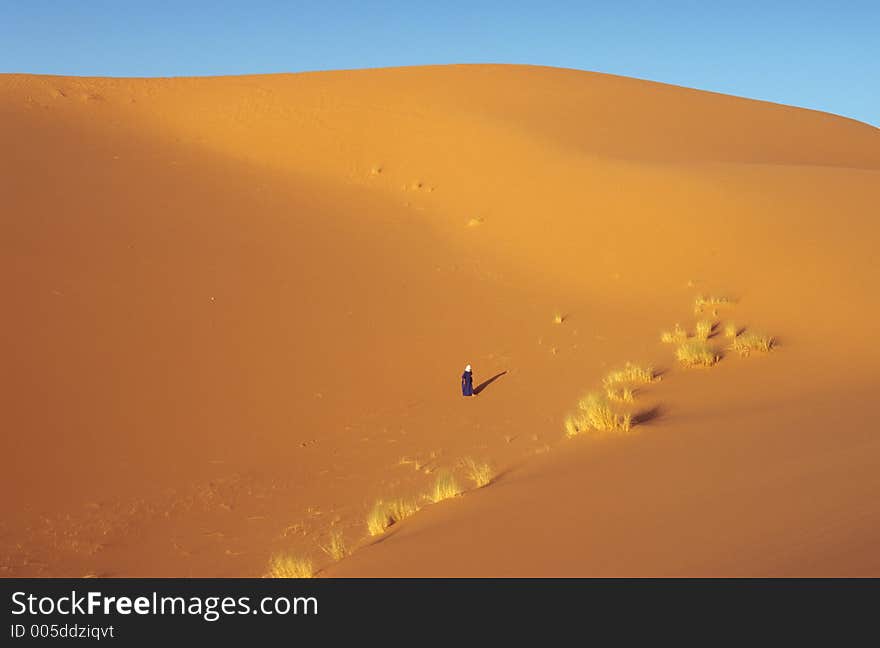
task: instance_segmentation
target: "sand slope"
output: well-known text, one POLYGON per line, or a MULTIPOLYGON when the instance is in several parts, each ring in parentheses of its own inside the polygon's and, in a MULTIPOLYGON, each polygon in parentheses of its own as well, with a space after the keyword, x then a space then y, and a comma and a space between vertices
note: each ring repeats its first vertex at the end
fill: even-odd
POLYGON ((2 519, 0 549, 2 575, 259 576, 274 551, 311 556, 320 568, 329 562, 318 549, 331 529, 341 529, 354 555, 324 571, 329 575, 878 575, 880 448, 870 406, 879 354, 870 333, 877 311, 876 206, 880 200, 880 130, 851 120, 804 110, 599 74, 521 66, 450 66, 208 79, 96 79, 0 75, 2 351, 2 519), (709 371, 682 371, 659 339, 660 329, 693 324, 692 299, 702 291, 736 298, 731 317, 779 336, 780 348, 765 357, 728 357, 709 371), (639 396, 639 406, 658 413, 626 438, 563 440, 562 417, 612 367, 627 360, 651 363, 667 372, 639 396), (502 474, 490 487, 425 509, 371 544, 363 518, 377 498, 416 496, 464 456, 490 460, 502 474), (478 382, 507 371, 471 402, 458 396, 458 377, 465 362, 474 364, 478 382))

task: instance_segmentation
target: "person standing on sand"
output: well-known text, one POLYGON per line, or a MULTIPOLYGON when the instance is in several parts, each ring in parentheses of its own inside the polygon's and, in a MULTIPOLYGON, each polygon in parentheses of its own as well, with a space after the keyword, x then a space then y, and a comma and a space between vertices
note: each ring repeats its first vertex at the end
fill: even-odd
POLYGON ((464 372, 462 375, 462 396, 474 396, 473 385, 473 380, 471 366, 469 363, 465 368, 464 372))

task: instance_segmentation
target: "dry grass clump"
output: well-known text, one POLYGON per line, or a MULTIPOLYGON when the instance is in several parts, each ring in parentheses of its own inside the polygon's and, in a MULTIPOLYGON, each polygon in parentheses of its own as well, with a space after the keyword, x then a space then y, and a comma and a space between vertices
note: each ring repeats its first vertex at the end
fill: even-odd
POLYGON ((635 393, 633 389, 629 387, 624 387, 619 389, 612 387, 608 387, 606 390, 606 394, 609 400, 617 402, 633 402, 635 393))
POLYGON ((320 548, 333 560, 337 561, 341 560, 347 556, 349 552, 345 544, 341 530, 335 529, 330 532, 328 543, 320 548))
POLYGON ((373 508, 367 516, 367 525, 370 535, 380 535, 389 527, 398 522, 410 516, 419 510, 419 506, 415 501, 403 499, 398 499, 386 502, 381 500, 376 502, 373 508))
POLYGON ((384 502, 378 501, 367 515, 367 527, 370 534, 374 536, 382 534, 392 523, 388 515, 384 502))
POLYGON ((705 366, 707 367, 712 366, 720 360, 720 355, 708 344, 705 341, 693 339, 685 342, 676 349, 676 357, 682 365, 688 367, 705 366))
POLYGON ((707 306, 716 307, 731 304, 732 300, 723 296, 708 296, 700 295, 695 298, 694 307, 694 314, 701 314, 707 306))
POLYGON ((774 338, 757 332, 748 332, 742 334, 735 338, 732 345, 732 349, 743 356, 748 356, 752 351, 765 353, 772 350, 774 346, 774 338))
POLYGON ((451 498, 455 497, 461 494, 462 490, 452 473, 446 471, 439 473, 433 489, 430 495, 430 499, 435 503, 451 498))
POLYGON ((632 425, 631 414, 617 415, 607 400, 595 393, 590 393, 578 402, 578 411, 566 418, 564 425, 567 437, 573 437, 590 430, 602 432, 628 432, 632 425))
POLYGON ((556 324, 560 324, 564 323, 565 319, 565 315, 561 313, 557 313, 554 315, 553 322, 556 324))
POLYGON ((494 476, 494 472, 492 468, 488 463, 478 462, 471 457, 467 457, 462 460, 462 464, 469 479, 474 482, 477 488, 481 488, 491 483, 494 476))
POLYGON ((652 368, 636 365, 632 363, 627 363, 623 368, 612 371, 603 379, 603 383, 607 388, 622 383, 650 383, 661 380, 659 376, 656 376, 652 368))
POLYGON ((386 509, 393 524, 398 522, 416 513, 420 507, 416 501, 405 499, 396 499, 387 503, 386 509))
POLYGON ((590 393, 579 401, 578 406, 580 410, 584 415, 584 420, 589 428, 599 431, 613 431, 618 426, 618 418, 608 402, 595 393, 590 393))
POLYGON ((686 331, 677 323, 672 331, 663 331, 661 334, 661 341, 668 344, 679 344, 685 341, 688 336, 686 331))
POLYGON ((271 558, 265 578, 311 578, 315 575, 311 559, 296 557, 288 555, 277 554, 271 558))
POLYGON ((725 337, 732 340, 736 338, 738 334, 739 330, 735 322, 726 322, 723 329, 723 333, 725 337))
POLYGON ((563 426, 567 437, 571 438, 580 434, 586 427, 582 429, 581 425, 583 421, 580 412, 568 415, 564 421, 563 426))
POLYGON ((707 341, 714 328, 714 324, 712 321, 704 319, 697 322, 695 330, 695 336, 698 340, 707 341))

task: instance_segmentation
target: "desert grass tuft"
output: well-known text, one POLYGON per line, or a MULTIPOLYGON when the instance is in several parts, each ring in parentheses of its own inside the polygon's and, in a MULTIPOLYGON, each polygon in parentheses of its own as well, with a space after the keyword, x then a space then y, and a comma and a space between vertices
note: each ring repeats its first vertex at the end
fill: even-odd
POLYGON ((720 355, 708 344, 704 341, 698 340, 688 340, 679 346, 676 350, 676 357, 683 366, 688 367, 706 366, 707 367, 712 366, 720 360, 720 355))
POLYGON ((384 502, 378 501, 367 515, 367 527, 370 534, 374 536, 382 534, 388 527, 392 523, 389 518, 384 502))
POLYGON ((686 331, 677 323, 672 331, 663 331, 661 334, 661 341, 668 344, 679 344, 685 341, 688 336, 686 331))
POLYGON ((475 484, 477 488, 481 488, 490 484, 494 476, 494 472, 491 466, 487 463, 483 462, 479 462, 470 457, 466 457, 462 461, 463 466, 467 476, 475 484))
POLYGON ((554 315, 553 322, 556 324, 560 324, 564 323, 565 319, 565 315, 561 313, 557 313, 555 314, 554 315))
POLYGON ((346 557, 349 553, 347 548, 341 530, 335 529, 330 532, 328 542, 327 544, 321 547, 322 551, 334 561, 339 561, 346 557))
POLYGON ((420 507, 416 501, 407 499, 396 499, 387 503, 387 510, 392 523, 398 522, 418 512, 420 507))
POLYGON ((569 416, 564 423, 567 436, 572 437, 591 430, 601 432, 628 431, 632 424, 630 415, 618 415, 606 399, 595 393, 589 393, 578 402, 578 412, 569 416))
POLYGON ((732 300, 723 296, 708 296, 700 295, 695 298, 694 305, 694 313, 698 315, 702 313, 707 306, 716 307, 732 304, 732 300))
POLYGON ((617 402, 634 402, 634 392, 632 388, 628 387, 617 388, 609 387, 606 390, 606 394, 609 400, 617 402))
POLYGON ((266 578, 312 578, 314 575, 313 565, 310 559, 295 557, 288 555, 277 554, 271 558, 266 576, 266 578))
POLYGON ((452 498, 461 494, 462 490, 453 474, 447 471, 439 473, 430 497, 431 501, 438 503, 446 499, 452 498))
POLYGON ((590 393, 579 401, 578 406, 585 416, 585 421, 588 427, 598 431, 612 431, 617 428, 618 422, 618 418, 607 401, 601 398, 598 394, 590 393))
POLYGON ((725 337, 732 340, 736 338, 739 334, 739 330, 735 322, 726 322, 723 329, 723 333, 725 337))
POLYGON ((748 332, 742 334, 735 338, 732 345, 732 349, 743 356, 747 356, 754 352, 760 352, 765 353, 771 351, 774 347, 774 338, 757 332, 748 332))
POLYGON ((414 514, 419 510, 419 506, 415 501, 404 499, 398 499, 389 501, 377 501, 373 508, 367 516, 367 525, 370 535, 380 535, 389 527, 398 522, 414 514))
POLYGON ((695 332, 695 336, 698 340, 707 341, 715 326, 713 322, 709 320, 704 319, 696 323, 695 332))
POLYGON ((653 368, 636 365, 632 363, 627 363, 623 368, 612 371, 603 379, 603 383, 607 388, 622 383, 643 383, 645 384, 659 381, 660 377, 654 374, 653 368))
POLYGON ((582 431, 586 430, 585 420, 581 411, 574 414, 569 414, 564 421, 563 426, 567 437, 571 438, 579 435, 582 431))

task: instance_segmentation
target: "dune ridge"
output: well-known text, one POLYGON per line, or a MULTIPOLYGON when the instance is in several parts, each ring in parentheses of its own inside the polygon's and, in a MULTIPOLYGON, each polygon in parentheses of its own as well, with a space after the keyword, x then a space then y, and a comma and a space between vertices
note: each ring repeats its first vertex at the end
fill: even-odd
POLYGON ((877 575, 879 478, 872 469, 880 453, 869 405, 879 353, 868 326, 877 309, 874 212, 880 198, 880 129, 833 115, 608 75, 528 66, 433 66, 429 67, 221 78, 107 79, 0 74, 0 171, 3 320, 1 576, 227 576, 264 574, 271 555, 301 554, 327 575, 877 575), (734 297, 737 323, 773 332, 780 346, 769 356, 721 363, 704 374, 675 369, 663 376, 661 413, 624 439, 565 441, 561 422, 584 390, 628 358, 667 370, 675 359, 659 336, 677 321, 692 329, 689 311, 697 294, 734 297), (490 460, 499 474, 490 485, 429 507, 391 527, 380 544, 369 541, 365 520, 376 500, 428 492, 439 471, 454 469, 465 456, 490 460), (469 361, 479 382, 505 372, 473 400, 460 398, 457 377, 469 361), (319 550, 336 531, 354 553, 334 565, 319 550))

